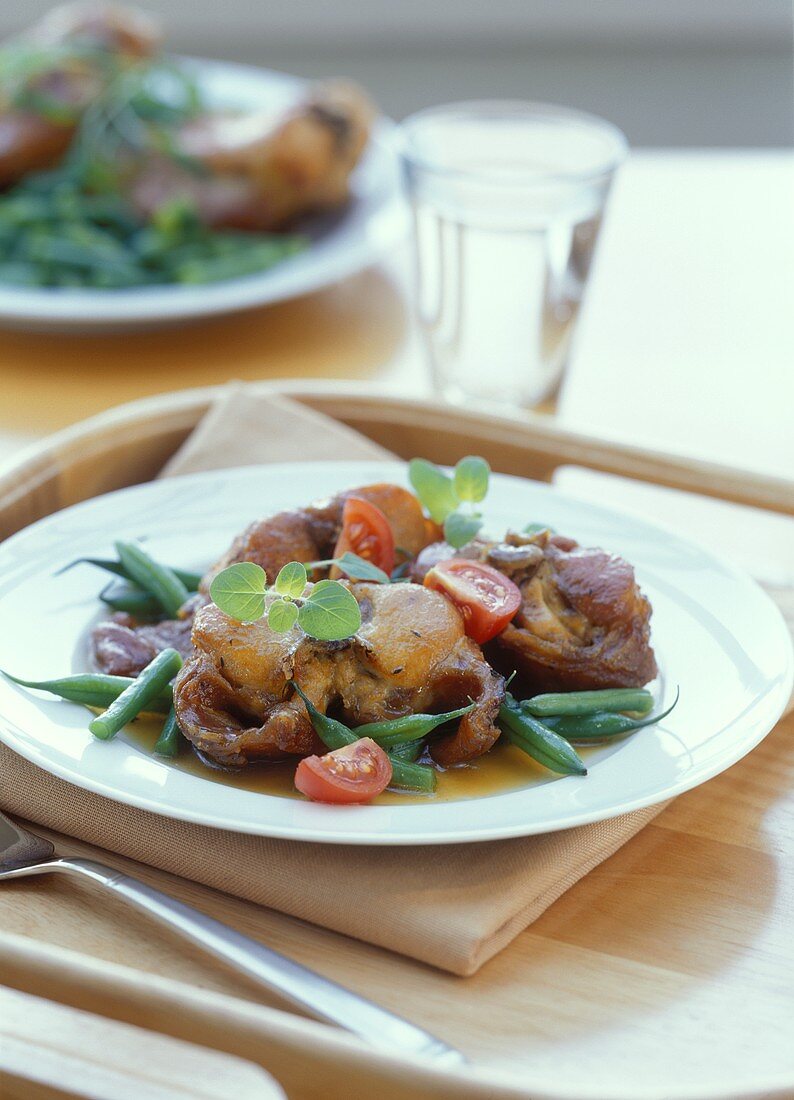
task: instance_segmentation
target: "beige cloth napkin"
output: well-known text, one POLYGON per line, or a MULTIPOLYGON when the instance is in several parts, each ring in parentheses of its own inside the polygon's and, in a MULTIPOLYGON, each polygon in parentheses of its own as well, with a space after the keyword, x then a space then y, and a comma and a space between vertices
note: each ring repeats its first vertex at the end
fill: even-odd
MULTIPOLYGON (((664 807, 654 807, 609 821, 549 835, 478 844, 409 848, 351 848, 245 836, 168 819, 102 798, 50 776, 0 744, 3 808, 11 813, 167 871, 463 975, 473 974, 579 879, 622 846, 664 807)), ((334 421, 283 398, 254 396, 243 387, 234 386, 220 399, 164 471, 167 475, 271 461, 318 459, 383 459, 389 453, 334 421)))

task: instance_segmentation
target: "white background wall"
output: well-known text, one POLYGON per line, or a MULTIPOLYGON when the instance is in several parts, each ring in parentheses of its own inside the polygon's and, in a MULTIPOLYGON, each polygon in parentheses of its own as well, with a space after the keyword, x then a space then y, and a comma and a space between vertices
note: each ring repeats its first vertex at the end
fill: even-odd
MULTIPOLYGON (((241 59, 314 76, 346 74, 365 82, 387 112, 399 117, 431 102, 491 95, 547 99, 585 108, 608 116, 624 128, 635 145, 791 145, 793 139, 792 44, 792 0, 291 0, 148 0, 145 6, 165 19, 173 46, 186 52, 241 59)), ((50 0, 1 1, 0 34, 17 30, 51 6, 50 0)))

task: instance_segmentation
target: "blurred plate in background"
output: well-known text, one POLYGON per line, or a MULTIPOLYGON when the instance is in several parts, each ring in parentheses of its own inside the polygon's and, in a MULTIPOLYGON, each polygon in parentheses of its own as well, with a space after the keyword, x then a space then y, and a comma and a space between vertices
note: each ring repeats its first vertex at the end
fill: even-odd
MULTIPOLYGON (((352 199, 345 209, 304 221, 299 228, 313 239, 310 247, 262 273, 202 286, 173 285, 117 290, 0 287, 0 325, 29 331, 96 332, 156 326, 242 310, 286 300, 325 287, 367 266, 407 231, 407 214, 401 197, 397 160, 392 147, 393 124, 381 117, 375 124, 368 149, 352 178, 352 199)), ((209 104, 216 108, 253 108, 290 103, 308 84, 296 77, 242 65, 204 60, 182 59, 196 79, 209 104)))

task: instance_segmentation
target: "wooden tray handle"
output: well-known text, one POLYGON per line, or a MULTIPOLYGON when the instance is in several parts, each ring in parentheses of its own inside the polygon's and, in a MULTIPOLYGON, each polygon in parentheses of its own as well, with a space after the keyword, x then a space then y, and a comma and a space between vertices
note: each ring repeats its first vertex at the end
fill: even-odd
MULTIPOLYGON (((515 420, 453 408, 430 401, 390 397, 357 385, 280 382, 251 384, 258 393, 283 393, 345 423, 406 459, 418 454, 440 463, 452 464, 465 453, 482 453, 496 470, 547 482, 562 466, 576 466, 794 516, 794 480, 763 475, 689 457, 677 456, 579 433, 558 426, 553 419, 537 415, 515 420)), ((0 468, 0 537, 5 537, 56 510, 111 490, 152 479, 198 423, 223 387, 209 387, 149 398, 114 408, 45 439, 0 468)))

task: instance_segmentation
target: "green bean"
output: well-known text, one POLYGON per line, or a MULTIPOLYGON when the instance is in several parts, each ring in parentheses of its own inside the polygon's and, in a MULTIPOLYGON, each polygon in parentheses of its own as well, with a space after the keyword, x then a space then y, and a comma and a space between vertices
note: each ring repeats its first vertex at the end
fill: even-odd
MULTIPOLYGON (((128 688, 135 683, 134 678, 94 673, 79 674, 45 681, 34 681, 21 679, 4 672, 5 676, 13 682, 25 687, 48 692, 66 700, 99 709, 106 709, 128 688)), ((149 701, 148 710, 153 713, 167 713, 172 704, 173 694, 170 685, 166 685, 157 696, 149 701)))
POLYGON ((427 793, 433 793, 437 785, 437 774, 434 768, 428 765, 408 762, 395 757, 389 754, 392 765, 392 777, 389 786, 404 789, 415 790, 427 793))
POLYGON ((411 763, 416 762, 423 752, 424 744, 423 740, 414 740, 405 742, 392 746, 388 751, 389 756, 394 760, 399 760, 411 763))
POLYGON ((316 733, 325 746, 332 751, 354 743, 358 738, 347 726, 335 719, 331 718, 319 711, 303 691, 298 684, 293 681, 293 685, 304 704, 316 733))
POLYGON ((604 712, 588 715, 567 715, 549 716, 543 719, 543 724, 565 738, 575 743, 580 741, 585 743, 632 732, 657 723, 666 717, 678 703, 678 691, 672 704, 663 712, 638 719, 631 718, 627 715, 611 712, 604 712))
POLYGON ((604 689, 606 690, 585 691, 537 695, 521 702, 521 709, 533 716, 542 718, 549 715, 586 715, 601 712, 615 712, 632 711, 644 714, 650 711, 653 705, 653 696, 646 689, 604 689))
MULTIPOLYGON (((77 564, 90 564, 112 573, 117 576, 128 581, 133 582, 132 577, 121 562, 108 559, 80 558, 73 561, 58 571, 57 575, 70 569, 77 564)), ((174 567, 169 567, 171 571, 185 586, 191 592, 197 591, 204 574, 192 572, 174 567)))
POLYGON ((167 717, 161 733, 153 748, 154 754, 166 757, 176 757, 184 743, 184 737, 178 723, 173 706, 167 717))
POLYGON ((459 709, 437 715, 429 714, 415 714, 403 716, 395 719, 369 723, 355 728, 354 732, 359 737, 370 737, 384 748, 390 749, 397 745, 423 738, 438 726, 463 716, 471 711, 475 704, 473 703, 459 709))
POLYGON ((506 693, 505 699, 500 708, 499 715, 500 724, 509 741, 554 773, 569 775, 586 775, 588 770, 574 748, 563 738, 549 729, 536 718, 522 711, 519 705, 510 693, 506 693))
POLYGON ((165 649, 156 656, 130 685, 118 697, 103 714, 93 719, 88 728, 100 740, 109 740, 126 724, 139 715, 162 691, 178 672, 182 664, 181 655, 174 649, 165 649))
MULTIPOLYGON (((354 743, 360 739, 357 731, 353 731, 342 723, 325 715, 316 708, 297 683, 293 682, 294 688, 304 703, 317 735, 329 749, 334 750, 354 743)), ((389 786, 433 792, 437 783, 436 771, 431 767, 406 761, 389 754, 392 765, 392 778, 389 786)))
POLYGON ((107 606, 114 610, 128 613, 140 618, 157 618, 161 613, 160 603, 153 596, 134 585, 121 584, 116 586, 112 583, 105 587, 99 595, 99 599, 107 606))
POLYGON ((132 579, 139 587, 149 592, 158 600, 166 614, 174 618, 189 596, 186 586, 167 566, 160 565, 138 544, 117 541, 115 545, 121 563, 132 579))

